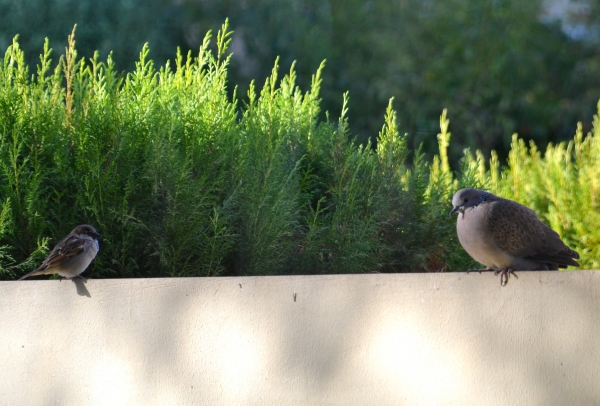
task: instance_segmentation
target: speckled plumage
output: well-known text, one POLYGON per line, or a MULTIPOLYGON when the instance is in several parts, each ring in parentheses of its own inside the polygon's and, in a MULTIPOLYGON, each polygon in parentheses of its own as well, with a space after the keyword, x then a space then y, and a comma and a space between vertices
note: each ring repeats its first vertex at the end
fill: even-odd
POLYGON ((86 269, 97 254, 99 250, 99 245, 98 240, 101 236, 93 226, 83 224, 76 227, 73 231, 57 244, 48 256, 37 269, 21 277, 20 280, 37 275, 56 274, 68 279, 78 276, 86 269))
POLYGON ((564 244, 558 234, 540 220, 532 210, 516 202, 498 197, 490 193, 475 189, 461 189, 453 196, 452 203, 454 207, 451 213, 458 212, 457 225, 457 232, 460 243, 470 256, 490 269, 502 273, 501 283, 505 284, 511 272, 517 270, 556 270, 570 265, 580 266, 575 259, 579 258, 579 254, 564 244))

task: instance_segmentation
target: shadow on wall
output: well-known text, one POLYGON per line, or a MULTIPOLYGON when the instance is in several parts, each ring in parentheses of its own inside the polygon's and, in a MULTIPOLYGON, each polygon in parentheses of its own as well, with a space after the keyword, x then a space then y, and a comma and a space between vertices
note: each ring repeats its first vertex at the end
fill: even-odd
POLYGON ((12 383, 0 390, 3 399, 36 401, 76 404, 263 404, 408 405, 597 404, 600 400, 600 391, 593 378, 600 371, 597 315, 600 309, 600 273, 582 271, 578 272, 521 272, 502 289, 493 274, 387 274, 265 277, 100 280, 77 283, 77 296, 67 281, 0 282, 0 320, 5 327, 2 340, 11 356, 0 356, 0 379, 12 383), (31 376, 42 377, 34 388, 29 381, 31 376))

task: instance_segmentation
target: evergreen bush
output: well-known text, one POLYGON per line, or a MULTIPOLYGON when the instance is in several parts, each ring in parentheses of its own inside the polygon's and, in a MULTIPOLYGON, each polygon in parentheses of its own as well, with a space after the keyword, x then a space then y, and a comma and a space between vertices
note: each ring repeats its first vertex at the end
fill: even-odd
POLYGON ((92 223, 103 235, 100 252, 87 274, 95 278, 132 277, 300 274, 458 270, 476 266, 458 244, 453 218, 448 217, 451 194, 460 186, 480 186, 529 205, 583 255, 582 266, 596 267, 600 258, 593 219, 597 218, 599 135, 600 123, 596 117, 593 133, 584 139, 580 126, 573 142, 549 147, 545 155, 514 137, 508 168, 501 170, 494 154, 487 167, 482 154, 465 152, 460 172, 453 175, 448 162, 449 122, 444 111, 438 140, 441 154, 428 164, 420 150, 414 153, 412 166, 407 165, 408 150, 406 136, 399 133, 391 100, 376 145, 359 146, 350 136, 347 118, 348 94, 342 98, 342 115, 337 121, 319 120, 322 64, 313 77, 310 89, 304 93, 297 87, 294 66, 282 80, 278 80, 278 62, 259 93, 252 83, 243 104, 227 95, 228 46, 232 37, 225 22, 211 52, 211 35, 207 33, 197 56, 176 54, 175 61, 157 69, 148 57, 149 48, 144 45, 134 72, 118 75, 111 55, 101 62, 97 54, 89 60, 78 59, 73 32, 64 54, 52 69, 51 50, 47 40, 35 74, 30 75, 16 37, 0 64, 0 279, 13 279, 36 267, 51 248, 77 224, 92 223))

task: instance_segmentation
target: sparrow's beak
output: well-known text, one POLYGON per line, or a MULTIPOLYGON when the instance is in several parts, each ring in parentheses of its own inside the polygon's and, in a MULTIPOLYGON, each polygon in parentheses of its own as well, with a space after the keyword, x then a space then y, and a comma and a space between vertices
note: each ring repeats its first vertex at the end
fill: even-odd
POLYGON ((460 206, 455 206, 457 207, 452 207, 454 208, 450 211, 449 216, 451 216, 457 211, 459 211, 460 206))

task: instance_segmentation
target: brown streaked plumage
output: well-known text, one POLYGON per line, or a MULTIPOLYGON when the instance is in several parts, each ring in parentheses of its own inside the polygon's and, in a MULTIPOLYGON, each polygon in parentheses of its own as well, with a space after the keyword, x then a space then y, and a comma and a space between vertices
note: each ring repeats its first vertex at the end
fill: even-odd
POLYGON ((80 275, 89 265, 99 251, 98 239, 102 236, 90 225, 83 224, 76 227, 73 231, 57 244, 48 256, 37 269, 21 277, 19 280, 35 275, 58 274, 62 277, 69 279, 80 275))

